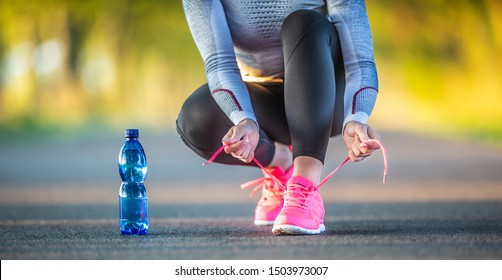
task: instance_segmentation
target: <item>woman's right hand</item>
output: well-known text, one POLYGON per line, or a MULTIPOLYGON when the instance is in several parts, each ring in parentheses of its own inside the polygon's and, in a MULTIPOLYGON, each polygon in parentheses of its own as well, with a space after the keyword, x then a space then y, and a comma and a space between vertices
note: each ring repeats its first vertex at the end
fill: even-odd
POLYGON ((228 154, 230 154, 234 157, 242 161, 247 163, 251 162, 254 157, 254 152, 258 144, 259 138, 259 132, 258 125, 253 120, 249 119, 245 119, 238 124, 232 127, 223 138, 221 142, 225 145, 229 145, 223 150, 228 154))

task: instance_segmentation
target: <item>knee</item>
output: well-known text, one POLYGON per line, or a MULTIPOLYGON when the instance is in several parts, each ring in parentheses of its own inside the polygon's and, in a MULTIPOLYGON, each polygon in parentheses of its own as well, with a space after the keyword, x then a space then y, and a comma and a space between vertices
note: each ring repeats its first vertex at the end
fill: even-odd
POLYGON ((321 14, 315 11, 311 10, 297 10, 288 15, 283 22, 281 29, 281 34, 283 39, 288 36, 292 36, 292 34, 296 34, 300 36, 315 25, 318 28, 326 28, 326 22, 330 27, 331 25, 327 18, 321 14))
POLYGON ((184 103, 178 115, 176 122, 177 130, 183 140, 187 145, 192 146, 199 147, 203 146, 204 141, 204 137, 208 135, 211 125, 207 122, 211 122, 211 118, 205 115, 205 106, 207 106, 207 101, 204 95, 206 94, 211 98, 207 84, 206 84, 195 91, 184 103))

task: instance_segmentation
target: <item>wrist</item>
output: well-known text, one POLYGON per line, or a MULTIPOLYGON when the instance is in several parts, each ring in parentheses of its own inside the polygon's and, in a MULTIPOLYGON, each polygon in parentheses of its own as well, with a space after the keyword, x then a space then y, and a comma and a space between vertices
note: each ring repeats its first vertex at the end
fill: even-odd
POLYGON ((246 119, 249 119, 254 121, 257 123, 256 117, 253 112, 239 111, 233 111, 229 116, 230 119, 234 125, 238 125, 241 122, 246 119))
POLYGON ((259 129, 259 125, 258 124, 254 119, 247 118, 243 120, 238 124, 240 125, 251 126, 257 130, 259 129))
POLYGON ((354 131, 353 126, 360 124, 363 124, 357 121, 351 120, 347 122, 346 122, 343 127, 342 134, 344 136, 346 131, 354 131))
POLYGON ((349 122, 353 122, 354 121, 362 124, 366 124, 368 121, 369 117, 366 113, 362 112, 356 112, 356 113, 348 115, 345 119, 343 125, 342 135, 343 135, 346 127, 349 122))

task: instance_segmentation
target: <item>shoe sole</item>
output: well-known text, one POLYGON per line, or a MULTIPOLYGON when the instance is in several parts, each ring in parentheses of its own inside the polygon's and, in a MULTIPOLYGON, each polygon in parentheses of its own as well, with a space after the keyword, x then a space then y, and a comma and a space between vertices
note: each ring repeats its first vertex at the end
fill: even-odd
POLYGON ((319 234, 325 231, 325 227, 324 224, 321 224, 318 229, 312 230, 303 228, 298 226, 290 225, 277 225, 273 227, 272 232, 275 235, 312 235, 319 234))
POLYGON ((254 225, 259 226, 270 226, 274 224, 274 221, 262 220, 254 220, 254 225))

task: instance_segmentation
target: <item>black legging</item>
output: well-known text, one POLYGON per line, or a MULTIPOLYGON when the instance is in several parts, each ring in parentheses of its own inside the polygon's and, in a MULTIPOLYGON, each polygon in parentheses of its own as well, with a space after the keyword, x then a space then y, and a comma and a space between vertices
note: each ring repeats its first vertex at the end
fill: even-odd
MULTIPOLYGON (((294 156, 311 156, 324 162, 329 137, 341 134, 344 112, 345 74, 338 35, 332 23, 319 13, 307 10, 300 10, 292 13, 284 20, 281 31, 285 65, 285 73, 284 84, 268 84, 246 83, 256 117, 260 127, 260 140, 255 151, 255 157, 266 167, 272 160, 275 150, 274 142, 292 144, 294 156)), ((219 107, 212 97, 208 85, 206 84, 196 90, 184 103, 177 120, 177 130, 185 144, 203 158, 208 159, 222 144, 221 139, 234 124, 230 120, 219 107)), ((215 161, 221 163, 236 165, 246 165, 248 164, 223 153, 215 161)))

